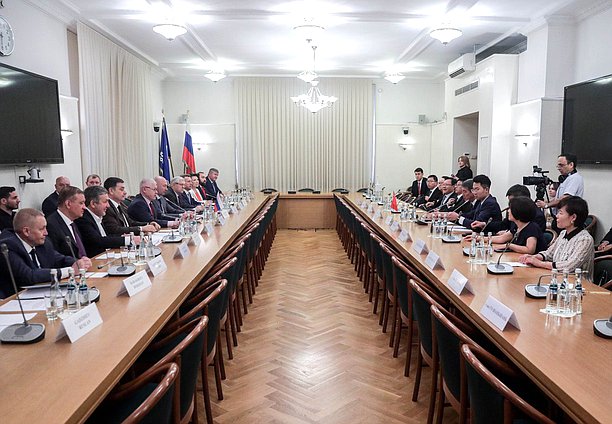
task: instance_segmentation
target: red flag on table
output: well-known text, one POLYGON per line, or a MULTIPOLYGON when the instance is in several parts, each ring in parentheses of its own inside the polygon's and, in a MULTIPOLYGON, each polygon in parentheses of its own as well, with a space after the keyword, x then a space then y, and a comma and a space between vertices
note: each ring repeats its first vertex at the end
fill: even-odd
POLYGON ((392 200, 391 205, 391 209, 395 211, 399 210, 398 209, 398 207, 397 198, 395 192, 393 192, 392 200))

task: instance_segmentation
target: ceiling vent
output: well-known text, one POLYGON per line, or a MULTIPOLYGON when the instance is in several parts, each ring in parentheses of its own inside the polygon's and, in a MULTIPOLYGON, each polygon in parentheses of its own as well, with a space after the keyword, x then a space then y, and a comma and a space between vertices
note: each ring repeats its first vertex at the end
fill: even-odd
POLYGON ((448 65, 448 74, 450 78, 454 78, 463 74, 467 72, 472 72, 475 68, 475 57, 474 53, 468 53, 463 55, 459 58, 448 65))

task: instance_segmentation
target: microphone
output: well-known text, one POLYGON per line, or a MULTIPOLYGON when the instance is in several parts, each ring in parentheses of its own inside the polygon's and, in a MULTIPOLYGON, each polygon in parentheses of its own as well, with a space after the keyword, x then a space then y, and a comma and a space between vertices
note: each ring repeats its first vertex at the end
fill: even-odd
POLYGON ((517 232, 509 243, 508 242, 499 257, 497 262, 495 265, 491 264, 487 264, 487 272, 493 274, 513 274, 513 267, 508 264, 504 264, 500 263, 503 254, 507 252, 510 244, 514 242, 518 236, 518 230, 517 232))
POLYGON ((68 246, 74 259, 75 259, 75 263, 77 260, 77 258, 75 254, 74 250, 72 246, 72 241, 70 237, 71 236, 65 236, 65 238, 64 239, 68 246))
POLYGON ((43 339, 45 335, 45 325, 40 323, 29 324, 26 318, 18 291, 9 258, 8 249, 7 244, 3 243, 0 246, 0 250, 6 262, 11 280, 20 308, 23 319, 23 324, 14 324, 7 327, 0 333, 0 343, 17 344, 28 344, 35 343, 43 339))
POLYGON ((461 208, 467 203, 470 201, 466 200, 465 201, 454 207, 451 211, 452 212, 453 212, 461 208))
POLYGON ((481 232, 485 233, 484 232, 484 231, 488 225, 492 222, 493 218, 494 217, 490 217, 486 222, 484 227, 482 228, 481 232))
POLYGON ((101 269, 111 264, 115 261, 116 261, 117 258, 115 256, 115 258, 103 264, 97 266, 97 269, 101 269))
POLYGON ((171 201, 170 199, 166 198, 167 202, 172 206, 178 209, 179 209, 184 212, 186 211, 185 209, 181 207, 177 204, 171 201))

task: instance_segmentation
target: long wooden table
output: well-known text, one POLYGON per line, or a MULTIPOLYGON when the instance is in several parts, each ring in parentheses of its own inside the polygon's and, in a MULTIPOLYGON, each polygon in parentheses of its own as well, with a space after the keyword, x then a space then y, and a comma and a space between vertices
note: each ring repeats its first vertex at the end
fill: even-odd
POLYGON ((131 365, 178 308, 194 287, 242 230, 263 206, 268 197, 259 193, 245 208, 229 218, 224 226, 216 226, 212 235, 202 235, 203 241, 198 247, 190 247, 190 255, 185 259, 172 259, 178 244, 161 245, 162 255, 168 267, 167 271, 151 279, 153 286, 131 298, 126 295, 117 296, 122 280, 118 278, 89 279, 89 286, 94 285, 100 290, 101 298, 97 304, 103 323, 72 345, 66 337, 56 342, 55 337, 61 322, 46 322, 45 312, 38 312, 33 322, 41 322, 46 324, 46 335, 44 341, 31 345, 0 345, 0 410, 2 423, 75 423, 84 421, 117 383, 131 365))
POLYGON ((287 229, 326 229, 334 228, 336 216, 335 211, 334 198, 332 193, 323 193, 319 194, 309 193, 297 193, 293 194, 283 193, 279 195, 279 203, 277 213, 277 222, 278 228, 287 229))
MULTIPOLYGON (((359 205, 364 199, 359 193, 343 196, 355 210, 371 224, 409 261, 440 287, 441 291, 531 379, 576 421, 588 423, 612 423, 612 408, 609 403, 612 386, 612 372, 609 368, 612 358, 612 342, 595 336, 592 328, 594 319, 608 318, 612 313, 612 296, 606 291, 590 283, 584 284, 587 293, 584 297, 582 314, 572 318, 553 317, 539 312, 544 306, 544 300, 526 298, 524 291, 525 284, 537 282, 538 277, 548 271, 530 267, 516 267, 512 275, 498 276, 487 274, 485 265, 473 265, 468 263, 459 244, 448 244, 430 237, 429 227, 411 223, 402 223, 402 227, 409 231, 413 241, 420 239, 425 241, 429 249, 439 254, 445 268, 432 270, 425 265, 426 254, 420 255, 412 248, 412 242, 400 242, 398 232, 391 232, 389 226, 385 225, 386 214, 376 221, 359 205), (479 313, 488 296, 493 296, 513 310, 517 316, 521 331, 509 325, 502 333, 479 313), (449 277, 455 268, 469 279, 475 294, 468 293, 457 296, 447 284, 449 277)), ((520 254, 506 253, 503 258, 508 261, 517 261, 520 254)))

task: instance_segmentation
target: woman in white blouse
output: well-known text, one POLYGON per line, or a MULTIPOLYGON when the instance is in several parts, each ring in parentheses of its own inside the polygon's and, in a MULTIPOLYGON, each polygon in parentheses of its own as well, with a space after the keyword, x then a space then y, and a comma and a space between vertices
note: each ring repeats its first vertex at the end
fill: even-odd
POLYGON ((533 255, 524 255, 520 257, 520 262, 544 269, 556 269, 560 271, 574 272, 575 268, 580 268, 584 271, 588 271, 588 277, 592 276, 594 255, 594 242, 592 236, 584 229, 584 224, 588 216, 588 205, 582 198, 575 196, 569 196, 562 199, 558 204, 557 219, 557 225, 562 230, 555 242, 546 250, 533 255))

